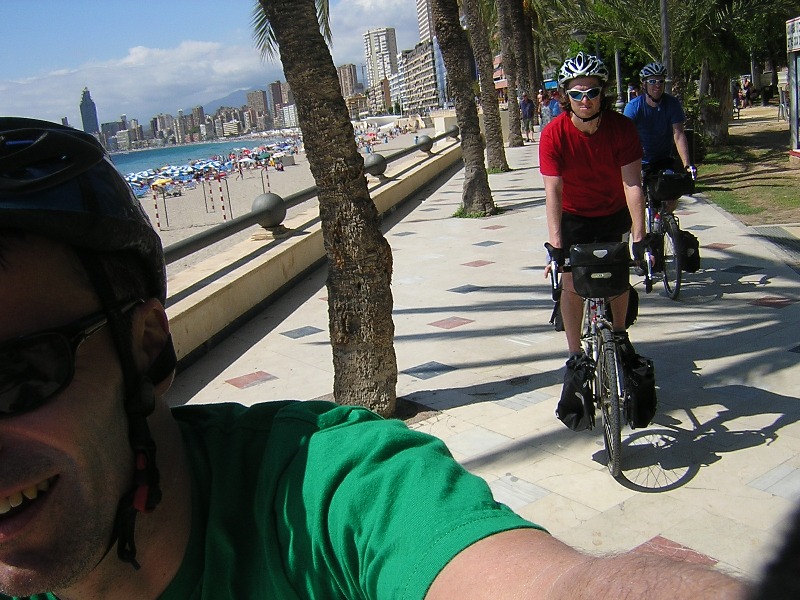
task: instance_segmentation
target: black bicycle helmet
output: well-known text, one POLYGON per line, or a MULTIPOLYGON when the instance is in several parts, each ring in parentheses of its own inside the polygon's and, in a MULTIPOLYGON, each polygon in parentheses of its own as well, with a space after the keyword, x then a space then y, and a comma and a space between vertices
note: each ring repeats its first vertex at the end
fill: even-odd
POLYGON ((560 86, 565 87, 567 82, 578 77, 597 77, 603 84, 607 83, 609 76, 609 72, 603 61, 596 56, 586 54, 581 51, 575 57, 567 59, 560 68, 558 76, 558 82, 560 86))
POLYGON ((91 135, 59 124, 27 118, 0 117, 0 225, 50 237, 75 247, 97 252, 132 251, 141 259, 150 287, 149 293, 164 303, 166 299, 166 271, 161 240, 129 186, 116 169, 100 143, 91 135))
POLYGON ((138 568, 134 539, 136 514, 153 510, 162 498, 155 458, 156 448, 146 420, 155 408, 154 384, 164 381, 174 370, 176 362, 173 346, 170 339, 146 375, 139 374, 129 340, 130 325, 123 318, 109 278, 101 263, 102 255, 127 251, 138 258, 149 289, 143 291, 143 296, 166 301, 166 271, 161 240, 129 186, 113 165, 103 148, 93 136, 65 126, 29 118, 0 117, 0 227, 19 230, 58 240, 72 247, 83 265, 106 313, 122 371, 125 391, 124 404, 128 420, 128 436, 135 458, 133 481, 130 490, 120 499, 109 549, 118 542, 118 557, 138 568))
POLYGON ((667 71, 666 67, 662 64, 657 62, 651 62, 643 67, 640 72, 640 79, 643 81, 648 78, 656 76, 667 77, 667 71))

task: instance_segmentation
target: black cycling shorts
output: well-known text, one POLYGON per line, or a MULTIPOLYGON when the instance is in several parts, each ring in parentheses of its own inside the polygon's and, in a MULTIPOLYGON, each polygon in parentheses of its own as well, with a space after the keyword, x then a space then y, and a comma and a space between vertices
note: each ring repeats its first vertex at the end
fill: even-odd
POLYGON ((614 214, 600 217, 584 217, 566 212, 562 212, 561 227, 562 245, 567 256, 569 256, 569 248, 573 245, 580 243, 595 243, 618 242, 622 241, 622 236, 631 230, 632 221, 627 207, 614 214))

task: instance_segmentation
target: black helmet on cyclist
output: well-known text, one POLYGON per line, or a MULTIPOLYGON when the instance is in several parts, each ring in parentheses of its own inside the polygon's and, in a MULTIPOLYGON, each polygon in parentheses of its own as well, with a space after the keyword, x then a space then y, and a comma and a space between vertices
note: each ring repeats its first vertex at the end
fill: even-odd
POLYGON ((640 79, 643 81, 648 78, 656 76, 667 77, 667 71, 666 67, 662 64, 657 62, 651 62, 643 67, 640 72, 640 79))
POLYGON ((166 271, 161 241, 137 199, 98 141, 91 135, 59 124, 27 118, 0 117, 0 228, 36 234, 62 242, 73 248, 84 267, 105 312, 122 370, 130 443, 135 455, 134 479, 131 490, 120 500, 109 550, 117 540, 119 558, 136 566, 134 536, 136 513, 153 510, 160 500, 159 474, 155 464, 155 447, 146 422, 155 407, 154 385, 166 380, 174 370, 176 361, 171 339, 146 375, 142 376, 137 368, 130 342, 130 324, 126 320, 121 303, 150 298, 166 299, 166 271), (118 257, 118 264, 129 266, 143 281, 134 298, 117 298, 107 261, 108 257, 118 257))
POLYGON ((14 228, 56 239, 72 246, 98 252, 132 251, 141 261, 150 286, 149 293, 164 303, 166 296, 166 272, 161 241, 128 184, 116 169, 100 143, 91 135, 59 124, 24 118, 0 117, 0 222, 3 227, 14 228))
POLYGON ((596 77, 600 80, 601 84, 605 85, 609 78, 609 72, 603 61, 596 56, 586 54, 581 51, 575 57, 567 59, 560 68, 558 75, 558 82, 560 86, 565 87, 570 80, 580 77, 596 77))

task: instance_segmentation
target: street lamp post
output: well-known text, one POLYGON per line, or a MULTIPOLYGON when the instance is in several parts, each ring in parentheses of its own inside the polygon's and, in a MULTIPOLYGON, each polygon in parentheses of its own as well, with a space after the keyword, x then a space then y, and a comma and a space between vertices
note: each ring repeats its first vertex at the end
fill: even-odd
POLYGON ((620 53, 618 48, 615 48, 615 66, 616 74, 617 96, 617 100, 615 105, 618 112, 623 112, 626 102, 623 93, 622 87, 620 53))
POLYGON ((660 0, 660 9, 662 41, 662 63, 665 67, 667 71, 667 75, 665 85, 665 92, 671 93, 671 85, 673 78, 673 72, 670 49, 669 34, 669 25, 667 7, 667 0, 660 0))

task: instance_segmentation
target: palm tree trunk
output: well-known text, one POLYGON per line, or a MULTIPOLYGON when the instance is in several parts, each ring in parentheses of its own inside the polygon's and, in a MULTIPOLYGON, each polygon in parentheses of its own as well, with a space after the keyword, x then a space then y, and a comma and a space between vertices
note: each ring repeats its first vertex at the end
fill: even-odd
POLYGON ((487 162, 489 170, 504 171, 510 170, 505 154, 498 100, 493 77, 493 59, 490 49, 485 22, 482 16, 478 0, 464 0, 463 6, 467 16, 472 46, 478 69, 481 92, 481 104, 483 111, 483 121, 487 150, 487 162))
POLYGON ((321 35, 314 0, 261 0, 261 6, 268 18, 278 45, 286 79, 293 91, 309 164, 317 186, 324 243, 328 261, 327 279, 330 335, 333 353, 334 381, 334 397, 337 403, 366 406, 388 417, 395 411, 397 367, 393 343, 394 327, 391 314, 393 304, 390 285, 392 266, 391 250, 380 229, 380 217, 369 195, 363 168, 363 159, 357 150, 353 129, 340 89, 337 74, 327 45, 321 35))
POLYGON ((497 5, 503 69, 507 84, 509 124, 509 147, 519 147, 524 145, 521 129, 521 121, 517 85, 517 64, 512 41, 512 34, 510 22, 509 7, 505 1, 498 1, 497 5))
POLYGON ((524 31, 524 22, 525 22, 521 0, 501 0, 500 4, 507 3, 508 5, 514 52, 516 59, 518 90, 521 94, 527 92, 531 98, 536 98, 536 94, 532 92, 530 74, 531 69, 530 64, 532 57, 526 42, 527 38, 524 31))
POLYGON ((454 97, 458 125, 462 139, 462 153, 465 169, 462 197, 462 209, 467 214, 480 213, 486 215, 494 214, 496 210, 488 183, 488 177, 484 160, 484 144, 480 130, 468 59, 470 52, 465 33, 461 27, 456 0, 431 0, 431 6, 435 32, 440 45, 448 77, 448 81, 454 97))

